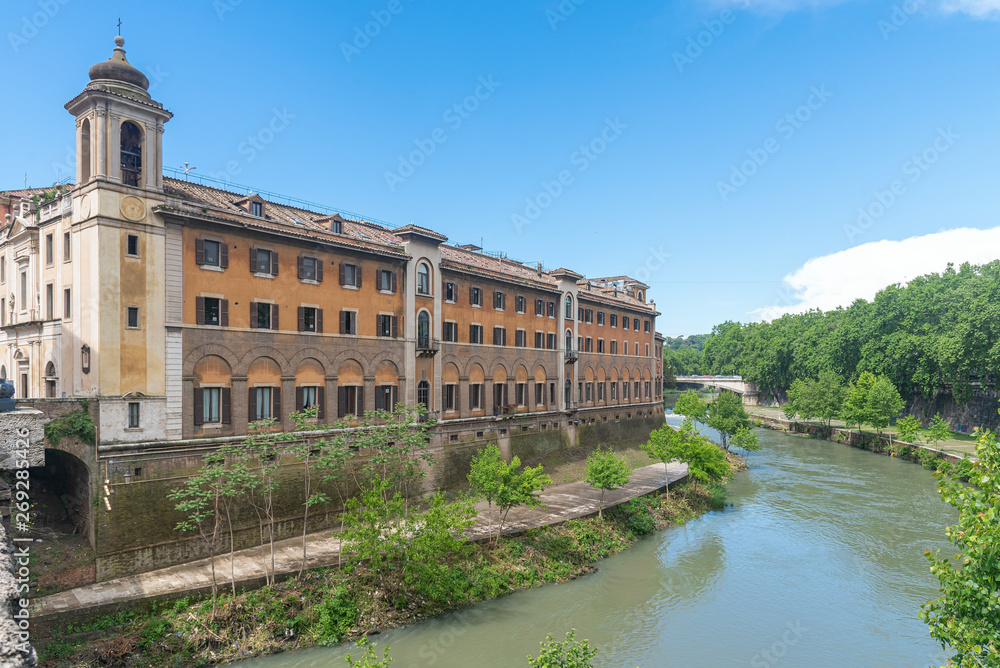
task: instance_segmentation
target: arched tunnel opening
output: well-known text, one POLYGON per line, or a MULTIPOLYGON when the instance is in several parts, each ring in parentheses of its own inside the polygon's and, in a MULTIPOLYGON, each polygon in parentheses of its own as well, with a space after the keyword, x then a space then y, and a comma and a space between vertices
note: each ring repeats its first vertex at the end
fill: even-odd
POLYGON ((45 449, 45 466, 29 468, 31 485, 30 496, 33 507, 33 532, 53 536, 77 535, 91 543, 92 516, 90 474, 88 467, 83 461, 71 454, 60 450, 45 449))

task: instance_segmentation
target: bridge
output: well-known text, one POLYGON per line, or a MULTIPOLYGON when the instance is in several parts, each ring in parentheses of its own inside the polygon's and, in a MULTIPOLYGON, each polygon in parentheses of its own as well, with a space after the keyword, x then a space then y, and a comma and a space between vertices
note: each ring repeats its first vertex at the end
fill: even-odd
POLYGON ((749 405, 758 405, 758 393, 756 384, 744 380, 738 376, 677 376, 676 381, 679 388, 683 385, 691 385, 732 391, 742 396, 743 403, 749 405))

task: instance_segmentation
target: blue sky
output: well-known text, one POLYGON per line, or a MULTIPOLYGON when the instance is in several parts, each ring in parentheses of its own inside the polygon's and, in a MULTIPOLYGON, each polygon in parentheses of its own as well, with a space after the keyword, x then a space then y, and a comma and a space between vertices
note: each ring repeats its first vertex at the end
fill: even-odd
POLYGON ((64 176, 74 142, 74 122, 62 106, 86 86, 88 66, 110 57, 119 13, 129 59, 151 79, 151 94, 175 114, 164 134, 165 166, 195 165, 196 173, 335 206, 398 225, 412 222, 523 261, 570 267, 592 277, 625 273, 645 278, 662 313, 658 328, 669 335, 700 333, 727 319, 746 321, 812 306, 829 307, 873 294, 876 288, 957 262, 1000 258, 1000 190, 997 186, 1000 0, 843 1, 751 0, 694 3, 565 1, 454 3, 384 0, 344 3, 270 3, 224 0, 162 4, 66 0, 5 1, 0 56, 8 95, 0 110, 0 189, 47 185, 64 176))

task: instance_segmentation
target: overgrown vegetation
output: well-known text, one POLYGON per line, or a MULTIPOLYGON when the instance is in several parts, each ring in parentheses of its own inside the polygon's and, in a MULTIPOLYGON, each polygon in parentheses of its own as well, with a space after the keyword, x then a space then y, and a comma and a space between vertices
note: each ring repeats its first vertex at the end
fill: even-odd
POLYGON ((45 425, 44 429, 45 437, 51 445, 57 446, 62 438, 76 436, 85 444, 94 445, 96 441, 96 430, 90 415, 87 401, 81 401, 79 408, 74 410, 63 417, 52 420, 45 425))

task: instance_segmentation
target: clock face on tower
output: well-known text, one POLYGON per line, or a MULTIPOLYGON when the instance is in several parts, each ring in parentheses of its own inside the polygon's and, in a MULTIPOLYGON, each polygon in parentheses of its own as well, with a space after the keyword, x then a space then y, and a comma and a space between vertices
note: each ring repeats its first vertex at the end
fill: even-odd
POLYGON ((126 196, 122 201, 120 206, 121 214, 125 219, 136 222, 143 220, 145 216, 146 212, 145 206, 139 198, 132 196, 126 196))

